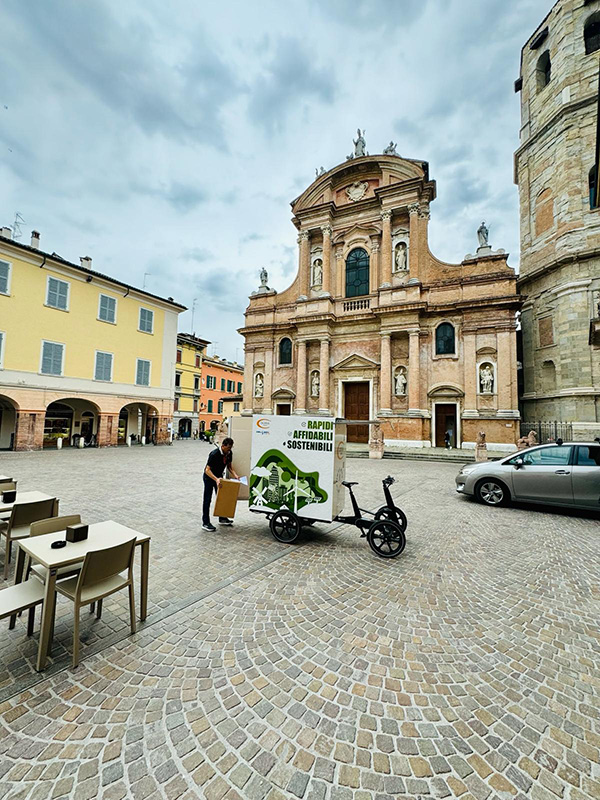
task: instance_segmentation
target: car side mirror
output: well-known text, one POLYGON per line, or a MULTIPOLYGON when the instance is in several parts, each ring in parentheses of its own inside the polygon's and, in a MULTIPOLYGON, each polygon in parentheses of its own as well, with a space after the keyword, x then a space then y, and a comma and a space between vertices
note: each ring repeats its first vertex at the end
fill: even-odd
POLYGON ((518 469, 520 468, 524 465, 524 461, 523 458, 517 458, 513 463, 513 464, 517 470, 518 469))

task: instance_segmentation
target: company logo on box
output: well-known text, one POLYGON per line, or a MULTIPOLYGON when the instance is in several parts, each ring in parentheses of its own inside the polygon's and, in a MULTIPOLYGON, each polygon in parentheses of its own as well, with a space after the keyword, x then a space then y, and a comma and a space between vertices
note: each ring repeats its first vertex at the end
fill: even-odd
POLYGON ((257 427, 259 428, 261 433, 267 433, 268 429, 270 428, 271 422, 268 418, 259 418, 256 422, 257 427))

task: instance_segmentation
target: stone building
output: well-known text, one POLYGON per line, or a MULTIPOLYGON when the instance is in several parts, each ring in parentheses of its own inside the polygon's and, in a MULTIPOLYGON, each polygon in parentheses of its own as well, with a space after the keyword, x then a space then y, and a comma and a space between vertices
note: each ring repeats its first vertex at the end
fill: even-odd
POLYGON ((522 312, 524 386, 522 401, 524 419, 572 421, 574 438, 597 436, 600 431, 600 239, 600 212, 595 195, 595 174, 600 36, 600 1, 559 0, 522 48, 521 74, 514 88, 521 93, 521 144, 515 155, 515 178, 520 191, 521 249, 519 289, 526 297, 522 312))
MULTIPOLYGON (((299 232, 299 268, 293 284, 280 294, 268 286, 266 270, 261 271, 261 287, 251 296, 242 333, 245 340, 244 412, 287 414, 331 414, 351 420, 379 419, 387 445, 421 446, 442 445, 448 430, 455 446, 474 447, 478 430, 485 430, 490 443, 512 448, 518 428, 515 334, 515 315, 520 306, 515 275, 503 251, 492 252, 484 225, 479 229, 480 248, 458 264, 443 263, 430 253, 428 242, 429 208, 437 193, 426 162, 399 157, 392 142, 382 155, 367 155, 360 130, 353 154, 343 163, 319 175, 292 204, 293 222, 299 232)), ((349 425, 349 441, 368 441, 368 425, 349 425)))

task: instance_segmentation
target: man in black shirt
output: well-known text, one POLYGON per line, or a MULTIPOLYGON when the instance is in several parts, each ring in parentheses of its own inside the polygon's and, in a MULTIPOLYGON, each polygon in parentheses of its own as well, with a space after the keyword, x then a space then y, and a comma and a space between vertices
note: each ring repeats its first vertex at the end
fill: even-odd
MULTIPOLYGON (((208 531, 213 532, 217 529, 210 523, 210 507, 213 491, 218 488, 226 468, 234 478, 240 479, 232 467, 232 455, 233 439, 227 437, 223 441, 220 447, 215 448, 209 455, 203 477, 204 484, 203 503, 203 516, 202 529, 208 531)), ((232 520, 224 517, 219 517, 219 524, 224 525, 233 525, 232 520)))

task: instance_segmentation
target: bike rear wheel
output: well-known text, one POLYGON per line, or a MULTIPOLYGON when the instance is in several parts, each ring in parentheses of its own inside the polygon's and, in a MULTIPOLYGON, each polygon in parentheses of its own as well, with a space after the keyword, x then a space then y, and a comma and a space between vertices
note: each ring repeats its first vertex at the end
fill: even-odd
POLYGON ((272 534, 277 541, 284 543, 292 543, 298 537, 301 527, 299 518, 294 514, 288 511, 278 511, 270 518, 270 529, 272 534))
POLYGON ((389 506, 382 506, 375 514, 375 520, 391 520, 397 522, 403 532, 406 530, 408 522, 406 515, 398 506, 394 506, 392 510, 389 506), (394 511, 396 515, 394 519, 394 511))

